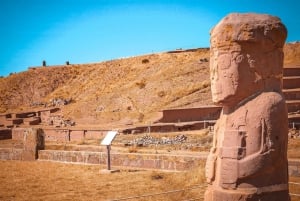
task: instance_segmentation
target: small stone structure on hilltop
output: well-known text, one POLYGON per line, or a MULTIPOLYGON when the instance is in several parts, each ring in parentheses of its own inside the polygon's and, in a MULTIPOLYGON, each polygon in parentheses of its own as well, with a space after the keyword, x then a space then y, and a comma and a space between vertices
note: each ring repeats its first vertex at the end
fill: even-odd
POLYGON ((234 13, 223 18, 213 29, 211 33, 211 54, 210 73, 213 102, 224 107, 215 126, 213 145, 207 160, 206 169, 206 174, 208 185, 205 195, 205 201, 289 201, 287 150, 288 124, 287 109, 282 91, 283 46, 288 33, 279 18, 268 15, 258 14, 242 14, 234 13))

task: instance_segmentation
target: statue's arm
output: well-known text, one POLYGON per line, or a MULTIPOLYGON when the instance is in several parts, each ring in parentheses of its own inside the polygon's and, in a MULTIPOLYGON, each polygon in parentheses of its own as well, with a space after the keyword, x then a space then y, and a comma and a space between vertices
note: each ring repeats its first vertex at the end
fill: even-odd
POLYGON ((236 147, 232 147, 225 149, 223 147, 223 153, 222 166, 221 164, 222 170, 221 176, 222 184, 223 188, 230 189, 235 188, 238 180, 244 178, 254 175, 260 172, 265 170, 262 170, 271 166, 268 166, 276 161, 277 151, 277 145, 273 145, 272 147, 266 147, 266 138, 264 137, 266 133, 265 130, 266 129, 265 125, 262 125, 262 132, 248 133, 247 135, 256 135, 261 138, 261 143, 260 149, 256 152, 250 155, 244 157, 238 158, 238 149, 243 149, 236 147), (229 156, 231 152, 233 155, 229 156))
POLYGON ((286 157, 287 129, 287 124, 286 107, 284 101, 278 101, 277 104, 274 104, 264 110, 259 110, 266 115, 258 115, 257 119, 261 120, 258 129, 253 129, 247 130, 245 135, 246 143, 245 148, 233 145, 229 146, 232 140, 228 140, 227 145, 223 151, 222 168, 222 175, 221 173, 222 183, 224 188, 234 188, 238 180, 258 174, 262 174, 267 171, 269 171, 281 163, 283 158, 286 157), (256 151, 250 154, 243 155, 243 151, 247 152, 251 143, 260 143, 256 151), (254 141, 250 141, 250 135, 252 139, 257 139, 254 141), (231 155, 227 153, 235 153, 235 155, 231 155), (230 149, 236 150, 231 152, 230 149), (242 156, 238 154, 242 152, 242 156))
POLYGON ((245 159, 239 161, 238 164, 238 178, 240 179, 248 177, 265 170, 266 169, 273 167, 273 165, 277 160, 276 156, 278 151, 275 150, 277 149, 271 149, 273 150, 269 150, 263 153, 257 153, 245 158, 245 159))
MULTIPOLYGON (((261 133, 252 133, 261 136, 261 148, 257 152, 242 159, 238 161, 238 178, 243 178, 260 173, 264 172, 271 168, 273 168, 278 164, 278 160, 282 160, 283 157, 286 157, 287 130, 287 124, 286 107, 284 102, 280 101, 280 102, 269 109, 270 113, 265 118, 261 120, 261 133)), ((251 135, 251 133, 248 134, 251 135)))

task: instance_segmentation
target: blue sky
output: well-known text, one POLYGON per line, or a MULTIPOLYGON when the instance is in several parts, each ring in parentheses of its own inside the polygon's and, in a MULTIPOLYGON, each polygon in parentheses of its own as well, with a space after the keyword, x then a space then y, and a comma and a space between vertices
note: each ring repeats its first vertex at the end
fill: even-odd
POLYGON ((118 58, 172 50, 179 48, 188 48, 209 47, 209 31, 219 20, 229 13, 234 12, 249 12, 266 13, 280 17, 288 29, 288 42, 300 40, 300 14, 298 0, 190 0, 180 0, 174 1, 166 0, 58 0, 0 0, 0 7, 0 40, 1 44, 0 49, 0 76, 6 76, 11 72, 25 71, 30 66, 40 66, 45 59, 48 65, 60 65, 68 61, 72 64, 98 62, 118 58))

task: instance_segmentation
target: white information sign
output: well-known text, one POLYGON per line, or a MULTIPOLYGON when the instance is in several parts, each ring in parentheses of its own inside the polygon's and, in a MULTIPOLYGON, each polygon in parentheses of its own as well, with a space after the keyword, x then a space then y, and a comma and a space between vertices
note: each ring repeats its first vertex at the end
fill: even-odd
POLYGON ((111 145, 111 144, 113 140, 117 134, 119 132, 115 131, 109 131, 106 135, 104 139, 102 140, 100 144, 103 145, 107 145, 105 146, 111 145))

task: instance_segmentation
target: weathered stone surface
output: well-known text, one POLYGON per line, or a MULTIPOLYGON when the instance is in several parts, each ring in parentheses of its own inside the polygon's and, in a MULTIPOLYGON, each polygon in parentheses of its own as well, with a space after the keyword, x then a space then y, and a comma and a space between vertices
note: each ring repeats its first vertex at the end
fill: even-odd
POLYGON ((283 56, 282 49, 288 32, 278 17, 267 15, 249 13, 245 14, 234 13, 223 18, 213 29, 211 33, 211 48, 210 71, 212 96, 215 103, 224 107, 215 126, 213 145, 207 160, 206 169, 206 174, 208 185, 205 195, 205 201, 286 201, 290 200, 288 192, 287 136, 288 132, 287 113, 286 105, 281 91, 283 56))
POLYGON ((23 143, 24 147, 23 148, 22 156, 22 160, 28 161, 32 161, 37 159, 38 157, 38 149, 42 149, 44 146, 44 140, 43 135, 40 129, 26 128, 28 129, 23 129, 23 138, 24 136, 23 143))
POLYGON ((0 148, 0 160, 22 160, 22 155, 23 151, 22 149, 8 148, 0 148))

